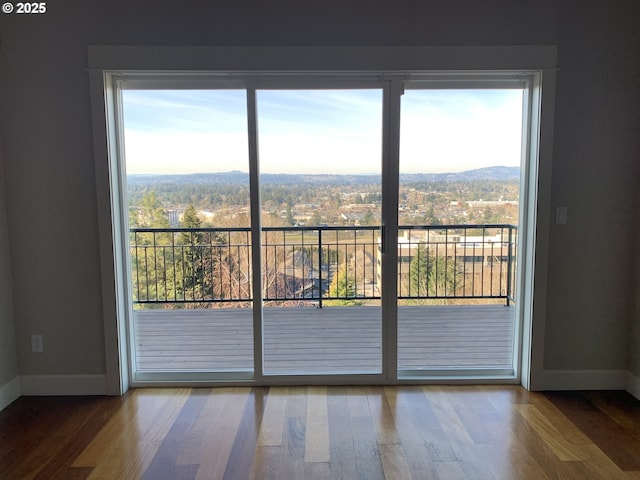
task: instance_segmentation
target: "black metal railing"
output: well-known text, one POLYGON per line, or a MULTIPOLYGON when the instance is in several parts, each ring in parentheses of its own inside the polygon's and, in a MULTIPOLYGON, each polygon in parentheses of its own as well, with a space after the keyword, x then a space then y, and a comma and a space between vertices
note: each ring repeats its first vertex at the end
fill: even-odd
POLYGON ((335 303, 347 304, 366 299, 379 299, 378 267, 380 226, 340 227, 315 227, 264 228, 262 237, 263 293, 263 300, 276 302, 291 301, 316 301, 321 308, 327 301, 335 303))
POLYGON ((503 299, 507 305, 515 299, 515 263, 517 256, 517 227, 505 224, 480 224, 482 225, 414 226, 401 226, 399 230, 401 236, 398 241, 398 299, 503 299))
MULTIPOLYGON (((264 302, 286 303, 315 302, 321 307, 325 304, 350 304, 381 298, 382 246, 379 226, 323 226, 319 227, 266 227, 262 229, 261 249, 262 263, 262 298, 264 302)), ((130 247, 132 270, 132 290, 135 304, 233 303, 239 305, 252 301, 251 272, 251 233, 249 228, 135 228, 130 230, 130 247)), ((517 228, 510 225, 452 225, 444 226, 418 225, 400 227, 398 243, 398 298, 407 301, 442 299, 502 299, 508 304, 516 298, 514 290, 517 228)))
POLYGON ((135 228, 130 230, 130 252, 132 276, 132 291, 134 303, 152 304, 159 303, 246 302, 251 301, 251 255, 250 232, 249 228, 229 228, 223 229, 201 228, 135 228))

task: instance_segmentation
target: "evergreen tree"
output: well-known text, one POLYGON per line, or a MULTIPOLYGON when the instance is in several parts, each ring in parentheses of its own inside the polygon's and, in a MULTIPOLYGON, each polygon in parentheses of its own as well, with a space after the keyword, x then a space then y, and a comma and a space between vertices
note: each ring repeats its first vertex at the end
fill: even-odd
MULTIPOLYGON (((211 256, 206 254, 210 247, 204 245, 204 236, 202 232, 197 231, 181 232, 178 244, 182 245, 180 259, 180 271, 183 275, 182 283, 183 289, 183 294, 186 299, 198 300, 203 299, 208 292, 205 283, 207 276, 207 270, 204 259, 211 256)), ((197 214, 194 205, 189 205, 181 219, 180 224, 182 228, 196 229, 201 227, 201 221, 197 214)))
POLYGON ((169 228, 169 222, 168 217, 156 195, 155 191, 151 191, 143 197, 141 203, 141 208, 139 214, 139 226, 145 228, 169 228))
POLYGON ((413 297, 426 298, 430 297, 454 295, 459 289, 464 272, 462 266, 452 258, 440 255, 436 257, 430 253, 424 244, 419 244, 413 257, 410 264, 409 283, 409 295, 413 297))
POLYGON ((360 305, 362 302, 353 299, 356 292, 354 277, 348 271, 346 263, 341 265, 334 275, 331 281, 328 292, 328 297, 335 299, 323 302, 327 305, 339 306, 345 306, 360 305))
POLYGON ((324 222, 323 221, 322 217, 318 211, 319 210, 315 210, 311 218, 307 220, 306 225, 311 226, 317 226, 324 222))
POLYGON ((425 216, 425 221, 424 223, 428 225, 441 225, 442 223, 439 218, 435 214, 433 206, 430 206, 430 207, 425 216))
POLYGON ((285 221, 288 227, 289 226, 294 226, 296 222, 292 211, 291 204, 287 202, 286 210, 286 214, 285 221))
POLYGON ((431 274, 432 261, 424 244, 418 244, 415 255, 413 257, 410 264, 409 283, 409 295, 412 297, 424 297, 429 296, 429 286, 431 274))
POLYGON ((375 223, 375 218, 371 210, 367 209, 362 221, 362 224, 367 226, 374 225, 375 223))
MULTIPOLYGON (((202 225, 202 221, 198 216, 195 208, 192 203, 186 210, 180 221, 180 226, 183 228, 200 228, 202 225)), ((201 243, 202 239, 202 234, 199 232, 183 232, 181 235, 181 243, 184 245, 193 245, 201 243)))
POLYGON ((429 279, 429 287, 430 295, 435 296, 452 296, 458 291, 464 274, 463 267, 460 263, 455 261, 452 257, 438 256, 434 258, 429 279))
MULTIPOLYGON (((172 253, 164 249, 170 242, 170 233, 162 232, 137 232, 131 234, 131 244, 136 245, 131 261, 133 276, 132 288, 134 299, 147 300, 164 300, 169 298, 172 286, 167 274, 167 265, 172 263, 171 259, 172 253), (155 248, 143 248, 152 244, 155 248), (165 256, 159 252, 167 253, 165 256)), ((150 191, 142 197, 140 209, 128 208, 131 227, 164 229, 169 227, 168 217, 154 191, 150 191)))

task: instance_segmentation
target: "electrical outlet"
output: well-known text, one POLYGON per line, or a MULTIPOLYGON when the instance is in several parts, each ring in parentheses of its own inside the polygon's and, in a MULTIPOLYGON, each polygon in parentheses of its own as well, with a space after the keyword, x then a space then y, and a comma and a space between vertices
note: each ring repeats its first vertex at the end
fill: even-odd
POLYGON ((41 353, 43 352, 43 335, 39 334, 32 334, 31 337, 31 344, 32 352, 41 353))

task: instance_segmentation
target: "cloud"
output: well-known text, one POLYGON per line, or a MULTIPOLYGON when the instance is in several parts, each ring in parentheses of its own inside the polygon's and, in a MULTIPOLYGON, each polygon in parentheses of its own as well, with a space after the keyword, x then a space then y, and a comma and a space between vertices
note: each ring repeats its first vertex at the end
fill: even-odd
MULTIPOLYGON (((270 90, 258 92, 259 155, 262 173, 379 173, 381 169, 382 143, 382 90, 270 90)), ((248 171, 248 146, 245 93, 241 91, 213 90, 214 91, 124 91, 126 161, 128 173, 188 173, 236 170, 248 171)), ((401 172, 432 172, 457 171, 494 165, 520 165, 522 90, 407 90, 402 99, 401 134, 401 172)))

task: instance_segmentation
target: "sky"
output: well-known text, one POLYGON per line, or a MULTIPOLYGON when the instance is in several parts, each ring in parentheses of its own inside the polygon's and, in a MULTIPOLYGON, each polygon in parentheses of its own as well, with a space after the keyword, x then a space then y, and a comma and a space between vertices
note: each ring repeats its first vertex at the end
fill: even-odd
MULTIPOLYGON (((264 173, 309 173, 380 174, 382 150, 382 90, 260 90, 256 93, 260 171, 264 173)), ((233 170, 248 171, 246 93, 241 90, 123 90, 126 166, 128 174, 168 174, 221 172, 233 170)), ((454 172, 489 166, 515 166, 520 165, 522 101, 522 90, 406 90, 401 101, 400 172, 405 173, 454 172)))

